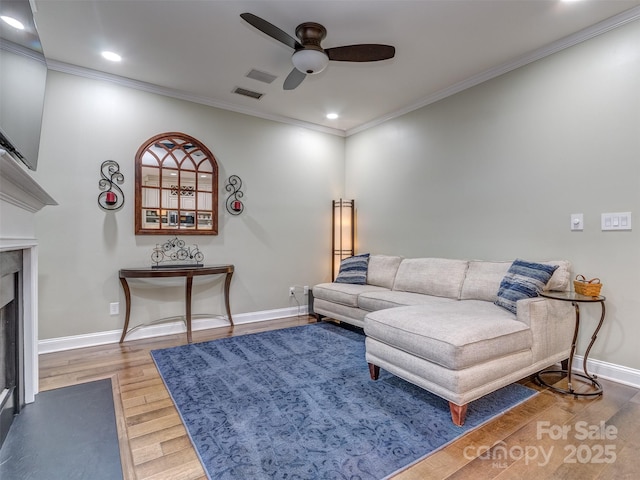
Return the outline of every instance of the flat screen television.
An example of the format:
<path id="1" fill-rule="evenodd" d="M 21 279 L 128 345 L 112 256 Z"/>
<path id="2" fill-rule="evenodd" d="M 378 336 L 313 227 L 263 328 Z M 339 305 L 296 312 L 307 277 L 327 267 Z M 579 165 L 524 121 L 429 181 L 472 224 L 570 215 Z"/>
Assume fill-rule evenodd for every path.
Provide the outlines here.
<path id="1" fill-rule="evenodd" d="M 44 57 L 36 52 L 4 40 L 0 38 L 0 140 L 1 148 L 5 150 L 12 156 L 23 163 L 31 170 L 36 170 L 38 158 L 44 101 L 47 69 Z"/>
<path id="2" fill-rule="evenodd" d="M 0 0 L 0 14 L 17 20 L 23 24 L 24 29 L 18 29 L 0 20 L 0 147 L 34 171 L 37 167 L 47 71 L 46 63 L 39 37 L 33 17 L 32 7 L 29 0 Z"/>

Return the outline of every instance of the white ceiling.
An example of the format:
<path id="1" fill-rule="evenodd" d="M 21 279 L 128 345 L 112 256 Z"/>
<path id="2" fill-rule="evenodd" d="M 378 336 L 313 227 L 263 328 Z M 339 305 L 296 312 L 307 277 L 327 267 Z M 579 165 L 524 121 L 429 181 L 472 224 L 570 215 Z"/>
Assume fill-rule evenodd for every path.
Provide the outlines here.
<path id="1" fill-rule="evenodd" d="M 375 123 L 426 104 L 569 45 L 622 22 L 640 18 L 640 0 L 588 0 L 565 2 L 558 0 L 312 0 L 282 1 L 202 0 L 36 0 L 36 22 L 47 61 L 51 69 L 101 76 L 88 69 L 142 82 L 140 86 L 187 99 L 263 117 L 306 124 L 340 134 L 350 134 Z M 396 46 L 395 59 L 366 64 L 331 62 L 323 73 L 307 77 L 295 91 L 283 91 L 282 84 L 291 69 L 291 49 L 250 26 L 238 16 L 245 11 L 258 15 L 293 36 L 297 25 L 308 20 L 323 24 L 329 33 L 321 45 L 326 48 L 359 43 L 382 43 Z M 245 77 L 254 68 L 278 76 L 271 85 Z M 236 86 L 266 94 L 258 101 L 231 93 Z M 123 61 L 110 64 L 99 55 L 105 49 L 121 53 Z M 331 121 L 324 117 L 329 112 L 337 112 L 341 118 Z"/>

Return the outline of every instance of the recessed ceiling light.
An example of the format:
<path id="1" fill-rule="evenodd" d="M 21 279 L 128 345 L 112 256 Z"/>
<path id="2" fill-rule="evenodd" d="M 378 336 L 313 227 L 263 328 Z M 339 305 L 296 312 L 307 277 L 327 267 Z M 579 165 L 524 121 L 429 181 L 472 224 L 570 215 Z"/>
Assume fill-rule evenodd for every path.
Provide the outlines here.
<path id="1" fill-rule="evenodd" d="M 336 113 L 330 113 L 326 115 L 326 118 L 332 120 L 339 118 L 339 115 Z"/>
<path id="2" fill-rule="evenodd" d="M 25 28 L 23 24 L 15 18 L 7 16 L 0 16 L 0 17 L 4 22 L 13 27 L 17 29 L 22 30 Z"/>
<path id="3" fill-rule="evenodd" d="M 117 62 L 121 61 L 121 56 L 113 52 L 108 51 L 104 51 L 103 50 L 102 55 L 105 59 L 112 61 Z"/>

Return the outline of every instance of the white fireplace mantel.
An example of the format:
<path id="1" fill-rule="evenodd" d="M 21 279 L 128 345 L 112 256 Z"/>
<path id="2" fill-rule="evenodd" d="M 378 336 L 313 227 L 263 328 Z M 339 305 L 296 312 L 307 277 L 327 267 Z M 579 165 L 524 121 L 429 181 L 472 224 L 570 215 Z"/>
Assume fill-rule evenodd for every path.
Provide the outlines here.
<path id="1" fill-rule="evenodd" d="M 0 200 L 4 201 L 33 213 L 38 211 L 47 205 L 57 205 L 57 203 L 27 172 L 24 168 L 20 165 L 4 150 L 0 149 Z"/>
<path id="2" fill-rule="evenodd" d="M 18 162 L 3 150 L 0 150 L 0 251 L 22 250 L 23 254 L 23 304 L 25 399 L 26 403 L 32 403 L 38 390 L 38 257 L 34 221 L 35 213 L 47 205 L 58 205 L 55 201 L 31 176 Z"/>

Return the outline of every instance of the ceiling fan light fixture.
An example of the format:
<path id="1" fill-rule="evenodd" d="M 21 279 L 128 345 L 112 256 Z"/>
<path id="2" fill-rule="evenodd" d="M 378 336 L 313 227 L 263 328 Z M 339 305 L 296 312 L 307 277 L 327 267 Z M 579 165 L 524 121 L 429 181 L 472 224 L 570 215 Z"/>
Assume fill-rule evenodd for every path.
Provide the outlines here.
<path id="1" fill-rule="evenodd" d="M 312 49 L 303 49 L 295 52 L 292 57 L 292 62 L 296 69 L 306 74 L 315 74 L 320 72 L 325 69 L 328 64 L 329 60 L 328 56 L 324 52 L 324 51 Z"/>

